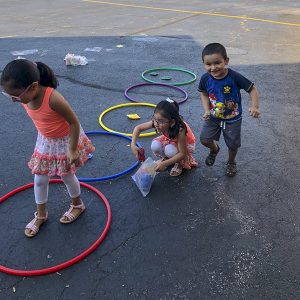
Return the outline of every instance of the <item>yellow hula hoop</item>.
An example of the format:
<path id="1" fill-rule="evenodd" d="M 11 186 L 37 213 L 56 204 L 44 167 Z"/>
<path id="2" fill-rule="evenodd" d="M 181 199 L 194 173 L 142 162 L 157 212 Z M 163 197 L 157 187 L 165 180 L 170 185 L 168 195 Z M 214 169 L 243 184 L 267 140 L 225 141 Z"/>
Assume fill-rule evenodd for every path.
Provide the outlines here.
<path id="1" fill-rule="evenodd" d="M 145 106 L 156 107 L 156 105 L 155 104 L 147 103 L 142 103 L 138 102 L 136 103 L 126 103 L 113 106 L 105 110 L 100 114 L 99 119 L 99 123 L 102 128 L 107 131 L 110 132 L 121 134 L 123 135 L 132 137 L 132 134 L 130 133 L 124 133 L 113 130 L 105 126 L 102 121 L 103 116 L 110 111 L 118 108 L 130 106 Z M 145 133 L 140 134 L 139 137 L 147 137 L 151 136 L 156 135 L 156 132 L 154 130 L 153 132 Z"/>

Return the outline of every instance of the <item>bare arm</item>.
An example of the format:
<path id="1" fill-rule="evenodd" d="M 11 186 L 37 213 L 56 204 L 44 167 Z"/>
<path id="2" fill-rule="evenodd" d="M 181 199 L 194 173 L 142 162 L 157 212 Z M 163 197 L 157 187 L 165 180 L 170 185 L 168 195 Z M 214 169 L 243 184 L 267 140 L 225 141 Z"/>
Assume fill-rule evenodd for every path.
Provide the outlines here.
<path id="1" fill-rule="evenodd" d="M 259 95 L 257 90 L 255 86 L 254 85 L 249 94 L 252 102 L 251 107 L 249 109 L 250 116 L 257 118 L 260 116 L 259 103 Z"/>
<path id="2" fill-rule="evenodd" d="M 153 127 L 152 125 L 152 121 L 148 121 L 148 122 L 143 123 L 136 126 L 133 131 L 132 136 L 131 149 L 133 153 L 137 158 L 138 160 L 138 147 L 136 145 L 137 140 L 142 130 L 143 131 L 149 129 Z"/>
<path id="3" fill-rule="evenodd" d="M 70 161 L 70 163 L 72 163 L 78 158 L 77 147 L 79 138 L 80 128 L 80 124 L 76 114 L 74 112 L 69 104 L 60 93 L 55 90 L 54 90 L 50 97 L 50 101 L 49 104 L 51 108 L 52 109 L 58 113 L 69 123 L 70 127 L 70 135 L 69 150 L 68 157 Z"/>
<path id="4" fill-rule="evenodd" d="M 180 130 L 177 141 L 178 145 L 178 153 L 174 156 L 173 157 L 158 163 L 156 169 L 154 170 L 159 171 L 164 171 L 167 167 L 179 162 L 180 161 L 185 158 L 186 154 L 187 155 L 186 136 L 186 132 L 183 128 L 182 130 Z"/>
<path id="5" fill-rule="evenodd" d="M 207 120 L 208 118 L 209 120 L 210 112 L 210 101 L 208 95 L 206 93 L 200 92 L 200 96 L 202 104 L 204 110 L 203 119 Z"/>

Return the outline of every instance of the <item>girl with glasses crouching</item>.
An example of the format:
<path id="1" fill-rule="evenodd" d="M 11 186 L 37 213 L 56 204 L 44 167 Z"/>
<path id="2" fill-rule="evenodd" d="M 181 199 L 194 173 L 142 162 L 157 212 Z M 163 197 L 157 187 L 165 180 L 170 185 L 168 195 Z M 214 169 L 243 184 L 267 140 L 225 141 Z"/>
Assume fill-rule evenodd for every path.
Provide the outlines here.
<path id="1" fill-rule="evenodd" d="M 147 130 L 155 127 L 156 132 L 162 134 L 158 137 L 154 138 L 151 144 L 151 149 L 155 156 L 159 157 L 160 159 L 157 163 L 156 171 L 159 172 L 165 171 L 168 166 L 173 166 L 170 172 L 170 176 L 178 176 L 182 174 L 183 169 L 190 169 L 198 165 L 192 154 L 195 149 L 195 137 L 190 127 L 182 118 L 179 114 L 179 107 L 177 102 L 168 99 L 158 103 L 154 111 L 154 115 L 150 121 L 140 124 L 134 128 L 132 136 L 131 148 L 134 155 L 138 158 L 140 150 L 136 145 L 137 139 L 141 131 Z"/>

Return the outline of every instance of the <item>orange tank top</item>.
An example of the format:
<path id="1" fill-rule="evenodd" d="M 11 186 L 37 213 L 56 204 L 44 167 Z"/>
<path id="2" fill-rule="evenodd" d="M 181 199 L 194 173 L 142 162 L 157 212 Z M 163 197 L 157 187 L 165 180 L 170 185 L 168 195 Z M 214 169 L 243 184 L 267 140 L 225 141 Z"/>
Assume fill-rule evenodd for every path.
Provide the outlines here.
<path id="1" fill-rule="evenodd" d="M 187 144 L 195 144 L 196 139 L 189 125 L 185 122 L 184 122 L 186 126 L 187 130 L 186 141 L 187 139 Z"/>
<path id="2" fill-rule="evenodd" d="M 41 106 L 35 110 L 30 109 L 25 103 L 23 106 L 31 119 L 32 119 L 35 126 L 40 133 L 44 136 L 48 138 L 60 138 L 68 135 L 70 131 L 70 127 L 68 122 L 59 114 L 53 110 L 51 108 L 49 104 L 50 95 L 52 94 L 54 88 L 47 87 L 45 93 Z"/>
<path id="3" fill-rule="evenodd" d="M 196 140 L 196 139 L 189 125 L 185 122 L 184 123 L 186 126 L 186 132 L 187 130 L 186 139 L 186 143 L 189 145 L 191 145 L 195 144 Z M 176 142 L 177 142 L 177 138 L 173 139 L 172 140 Z M 165 135 L 162 136 L 165 136 L 168 140 L 169 138 L 169 137 Z"/>

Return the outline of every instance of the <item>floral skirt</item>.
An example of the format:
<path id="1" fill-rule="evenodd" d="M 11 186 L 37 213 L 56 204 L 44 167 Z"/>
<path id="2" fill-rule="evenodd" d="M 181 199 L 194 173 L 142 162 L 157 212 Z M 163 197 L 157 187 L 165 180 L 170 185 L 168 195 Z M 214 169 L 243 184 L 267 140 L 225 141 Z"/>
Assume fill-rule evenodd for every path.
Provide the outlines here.
<path id="1" fill-rule="evenodd" d="M 75 173 L 79 167 L 83 166 L 88 159 L 88 154 L 94 152 L 95 149 L 91 142 L 85 134 L 81 128 L 77 149 L 79 153 L 79 157 L 76 162 L 71 164 L 68 162 L 67 155 L 69 148 L 69 142 L 70 138 L 69 135 L 65 136 L 61 138 L 48 138 L 44 136 L 38 132 L 35 148 L 28 165 L 34 175 L 35 174 L 53 176 L 55 175 L 62 176 L 68 173 Z"/>
<path id="2" fill-rule="evenodd" d="M 187 149 L 186 153 L 187 153 L 186 157 L 179 162 L 181 166 L 185 169 L 190 169 L 194 167 L 197 167 L 198 165 L 197 161 L 195 159 L 192 154 L 195 150 L 195 144 L 187 144 Z M 176 141 L 171 140 L 166 137 L 167 136 L 162 135 L 160 136 L 155 138 L 154 140 L 158 140 L 161 144 L 163 148 L 164 149 L 168 144 L 172 144 L 173 145 L 178 149 L 178 145 L 177 145 Z"/>

